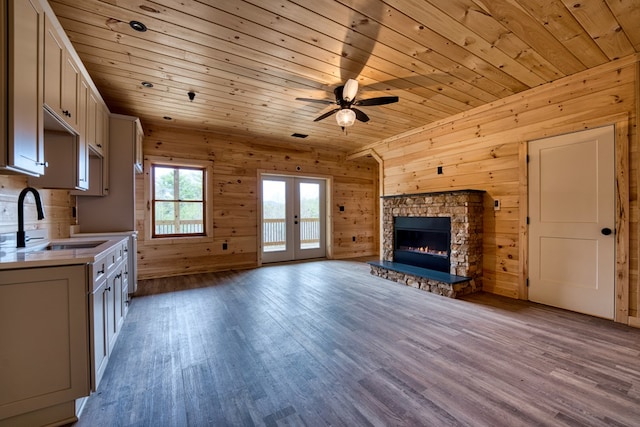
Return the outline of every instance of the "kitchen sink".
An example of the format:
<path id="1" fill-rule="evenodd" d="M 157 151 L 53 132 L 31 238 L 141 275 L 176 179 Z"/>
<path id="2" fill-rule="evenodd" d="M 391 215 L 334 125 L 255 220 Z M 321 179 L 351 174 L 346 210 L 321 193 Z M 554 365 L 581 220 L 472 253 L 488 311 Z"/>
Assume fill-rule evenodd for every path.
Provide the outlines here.
<path id="1" fill-rule="evenodd" d="M 72 242 L 56 243 L 52 243 L 40 250 L 52 251 L 61 250 L 68 250 L 79 249 L 94 248 L 106 242 L 107 241 L 83 241 L 81 242 Z"/>

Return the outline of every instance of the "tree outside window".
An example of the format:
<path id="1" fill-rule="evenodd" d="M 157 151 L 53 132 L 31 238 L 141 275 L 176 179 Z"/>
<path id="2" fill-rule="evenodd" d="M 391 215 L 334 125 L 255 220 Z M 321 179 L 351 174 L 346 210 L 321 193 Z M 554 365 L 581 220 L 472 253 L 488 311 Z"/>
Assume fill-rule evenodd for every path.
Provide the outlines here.
<path id="1" fill-rule="evenodd" d="M 154 164 L 152 168 L 152 205 L 153 237 L 205 236 L 206 232 L 205 227 L 205 168 L 179 167 L 168 165 Z"/>

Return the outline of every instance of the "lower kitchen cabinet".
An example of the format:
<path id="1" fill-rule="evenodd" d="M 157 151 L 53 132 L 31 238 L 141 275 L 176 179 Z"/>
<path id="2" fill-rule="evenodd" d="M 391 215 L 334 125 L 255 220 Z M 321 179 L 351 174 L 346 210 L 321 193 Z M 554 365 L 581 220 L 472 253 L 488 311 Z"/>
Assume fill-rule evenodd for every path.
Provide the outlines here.
<path id="1" fill-rule="evenodd" d="M 3 270 L 0 279 L 0 426 L 6 426 L 63 424 L 75 421 L 75 399 L 89 395 L 89 325 L 87 301 L 87 267 L 84 263 L 79 265 Z"/>
<path id="2" fill-rule="evenodd" d="M 91 386 L 92 391 L 96 391 L 106 368 L 112 351 L 124 322 L 127 311 L 126 306 L 128 302 L 128 293 L 126 273 L 128 266 L 127 249 L 128 239 L 124 239 L 113 248 L 110 252 L 96 260 L 93 265 L 93 290 L 90 297 L 92 344 L 91 355 L 92 359 Z"/>

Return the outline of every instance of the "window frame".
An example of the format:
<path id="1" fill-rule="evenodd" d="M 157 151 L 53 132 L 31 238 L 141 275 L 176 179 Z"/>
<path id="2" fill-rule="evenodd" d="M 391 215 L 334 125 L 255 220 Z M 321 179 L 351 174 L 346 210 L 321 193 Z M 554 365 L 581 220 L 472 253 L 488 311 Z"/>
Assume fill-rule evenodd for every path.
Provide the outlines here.
<path id="1" fill-rule="evenodd" d="M 213 241 L 213 194 L 211 182 L 213 175 L 213 169 L 210 161 L 193 159 L 185 159 L 170 157 L 158 157 L 148 156 L 144 158 L 145 182 L 145 198 L 146 202 L 145 211 L 145 239 L 152 241 L 156 244 L 160 244 L 165 243 L 170 244 L 186 240 L 193 241 Z M 204 233 L 200 234 L 185 234 L 155 235 L 154 226 L 155 223 L 153 215 L 154 209 L 154 184 L 152 180 L 154 179 L 154 170 L 155 166 L 173 168 L 196 169 L 202 170 L 204 174 L 203 181 L 203 197 Z"/>

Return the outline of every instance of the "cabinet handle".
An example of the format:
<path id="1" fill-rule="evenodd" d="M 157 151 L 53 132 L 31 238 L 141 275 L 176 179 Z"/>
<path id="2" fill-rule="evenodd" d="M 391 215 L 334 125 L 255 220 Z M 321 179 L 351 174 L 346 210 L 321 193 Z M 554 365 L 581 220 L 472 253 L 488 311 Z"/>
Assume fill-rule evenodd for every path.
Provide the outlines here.
<path id="1" fill-rule="evenodd" d="M 43 167 L 48 168 L 48 162 L 44 161 L 46 162 L 35 162 L 35 165 L 40 166 L 45 166 Z"/>
<path id="2" fill-rule="evenodd" d="M 105 266 L 103 263 L 102 268 L 102 269 L 97 271 L 98 274 L 104 274 L 105 270 Z"/>
<path id="3" fill-rule="evenodd" d="M 105 287 L 105 292 L 107 292 L 111 291 L 111 287 L 110 286 L 106 288 Z"/>
<path id="4" fill-rule="evenodd" d="M 95 145 L 99 148 L 102 148 L 102 144 L 97 144 Z"/>
<path id="5" fill-rule="evenodd" d="M 118 279 L 122 277 L 122 273 L 120 273 L 116 275 L 115 278 Z"/>

